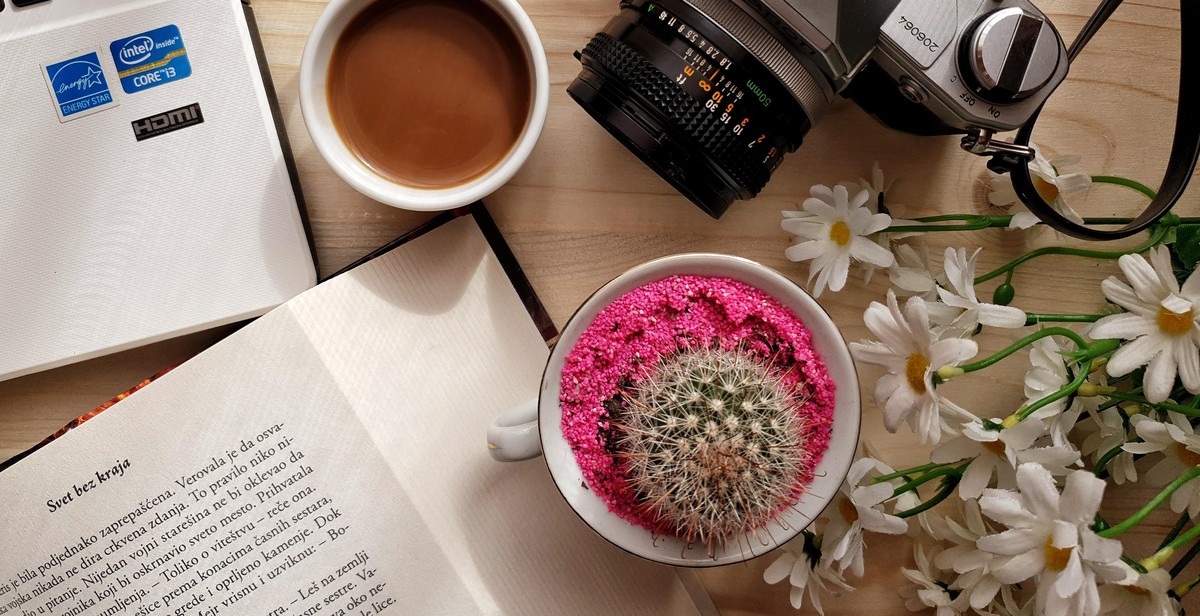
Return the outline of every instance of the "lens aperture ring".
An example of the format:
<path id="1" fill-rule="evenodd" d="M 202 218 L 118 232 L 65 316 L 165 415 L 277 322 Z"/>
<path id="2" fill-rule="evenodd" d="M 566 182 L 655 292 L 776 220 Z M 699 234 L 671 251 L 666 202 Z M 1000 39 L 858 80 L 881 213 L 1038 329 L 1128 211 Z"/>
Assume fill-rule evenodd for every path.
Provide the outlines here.
<path id="1" fill-rule="evenodd" d="M 583 58 L 592 60 L 614 75 L 619 81 L 666 115 L 674 124 L 674 128 L 680 131 L 716 160 L 720 167 L 753 195 L 757 195 L 769 180 L 771 170 L 753 155 L 743 150 L 745 140 L 734 135 L 712 114 L 664 73 L 627 45 L 605 33 L 598 33 L 585 47 L 582 53 Z"/>
<path id="2" fill-rule="evenodd" d="M 821 74 L 810 69 L 788 50 L 776 35 L 772 34 L 740 8 L 728 0 L 682 0 L 688 5 L 705 15 L 741 44 L 765 66 L 769 69 L 815 123 L 834 100 L 832 85 L 813 76 Z"/>

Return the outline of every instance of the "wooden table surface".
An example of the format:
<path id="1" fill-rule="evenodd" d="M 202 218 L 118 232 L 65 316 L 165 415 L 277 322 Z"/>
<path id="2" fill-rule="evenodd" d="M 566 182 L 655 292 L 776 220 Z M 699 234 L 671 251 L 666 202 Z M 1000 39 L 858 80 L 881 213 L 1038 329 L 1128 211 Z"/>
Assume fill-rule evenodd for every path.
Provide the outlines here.
<path id="1" fill-rule="evenodd" d="M 813 184 L 855 180 L 868 174 L 875 160 L 896 183 L 888 197 L 907 206 L 910 215 L 994 210 L 986 201 L 990 180 L 983 161 L 959 151 L 956 138 L 921 138 L 886 129 L 850 102 L 838 101 L 795 154 L 789 156 L 758 199 L 737 204 L 720 220 L 711 220 L 646 168 L 570 100 L 564 90 L 579 71 L 573 55 L 616 11 L 616 0 L 522 0 L 545 43 L 552 83 L 549 114 L 541 140 L 521 173 L 486 201 L 557 325 L 595 288 L 632 265 L 667 254 L 697 251 L 725 252 L 758 260 L 803 283 L 808 270 L 782 257 L 790 239 L 779 227 L 780 210 L 797 207 Z M 1178 73 L 1178 6 L 1167 0 L 1125 3 L 1080 59 L 1043 114 L 1034 139 L 1060 153 L 1080 155 L 1079 171 L 1127 176 L 1155 187 L 1162 173 L 1172 129 Z M 361 196 L 335 176 L 311 144 L 298 107 L 298 65 L 308 33 L 326 2 L 322 0 L 255 0 L 254 5 L 308 205 L 323 275 L 332 272 L 429 217 L 392 208 Z M 0 460 L 22 451 L 70 420 L 164 367 L 193 355 L 231 331 L 223 328 L 0 384 Z M 1021 306 L 1046 312 L 1089 311 L 1102 303 L 1097 283 L 1113 266 L 1057 256 L 1020 270 L 1015 280 Z M 906 612 L 896 590 L 903 582 L 898 568 L 912 563 L 909 539 L 868 535 L 866 578 L 854 582 L 858 590 L 827 606 L 827 614 L 896 614 Z M 769 558 L 700 574 L 718 606 L 728 615 L 791 614 L 787 586 L 767 586 L 760 577 Z M 1024 360 L 1013 359 L 964 388 L 948 390 L 954 399 L 983 416 L 1005 416 L 1020 403 Z M 923 463 L 927 452 L 910 434 L 888 435 L 868 394 L 878 373 L 868 368 L 863 373 L 864 410 L 863 437 L 895 466 Z M 850 340 L 866 337 L 861 311 L 885 294 L 886 276 L 865 287 L 857 270 L 844 291 L 820 298 Z M 935 256 L 943 245 L 984 247 L 980 267 L 999 264 L 1026 250 L 1025 235 L 1002 229 L 929 238 Z M 1073 37 L 1095 4 L 1094 0 L 1056 0 L 1039 3 L 1066 38 Z M 1138 197 L 1116 187 L 1097 187 L 1076 206 L 1082 211 L 1131 211 Z M 1113 506 L 1118 510 L 1136 508 L 1149 492 L 1124 489 Z M 1147 544 L 1162 536 L 1174 517 L 1157 516 L 1142 541 Z M 1194 187 L 1175 211 L 1200 215 L 1200 192 Z M 1006 335 L 983 335 L 982 350 L 1000 348 Z M 1054 234 L 1045 231 L 1032 242 L 1054 241 Z"/>

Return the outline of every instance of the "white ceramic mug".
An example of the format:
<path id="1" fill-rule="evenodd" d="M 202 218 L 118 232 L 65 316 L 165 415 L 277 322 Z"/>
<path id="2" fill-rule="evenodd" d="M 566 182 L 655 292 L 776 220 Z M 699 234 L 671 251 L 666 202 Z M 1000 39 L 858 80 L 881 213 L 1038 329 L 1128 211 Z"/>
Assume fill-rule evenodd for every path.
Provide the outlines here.
<path id="1" fill-rule="evenodd" d="M 539 137 L 546 119 L 549 95 L 549 76 L 544 49 L 531 20 L 516 0 L 482 0 L 504 18 L 522 45 L 530 72 L 532 92 L 529 115 L 521 135 L 505 157 L 480 176 L 464 184 L 438 188 L 422 188 L 407 186 L 388 180 L 368 167 L 343 142 L 331 118 L 326 92 L 330 58 L 340 34 L 354 17 L 370 4 L 390 0 L 331 0 L 310 33 L 301 61 L 300 72 L 300 102 L 305 124 L 319 152 L 335 173 L 358 191 L 382 203 L 409 210 L 426 211 L 444 210 L 468 204 L 487 196 L 509 181 L 527 159 Z"/>
<path id="2" fill-rule="evenodd" d="M 736 563 L 758 556 L 784 543 L 808 526 L 834 497 L 845 478 L 857 452 L 861 406 L 858 379 L 848 348 L 835 324 L 821 306 L 799 286 L 772 269 L 743 258 L 713 254 L 685 254 L 658 259 L 633 268 L 597 290 L 569 320 L 551 354 L 542 378 L 539 397 L 501 415 L 488 430 L 489 453 L 499 461 L 518 461 L 542 455 L 557 486 L 566 501 L 593 530 L 618 547 L 649 560 L 677 566 L 702 567 Z M 606 504 L 588 488 L 561 428 L 560 383 L 565 358 L 600 311 L 628 291 L 672 275 L 690 275 L 726 277 L 749 284 L 771 296 L 793 311 L 812 333 L 812 342 L 837 387 L 830 443 L 800 501 L 778 517 L 760 539 L 743 537 L 741 541 L 718 548 L 713 558 L 708 557 L 706 545 L 687 545 L 674 537 L 653 538 L 650 531 L 630 523 L 608 511 Z"/>

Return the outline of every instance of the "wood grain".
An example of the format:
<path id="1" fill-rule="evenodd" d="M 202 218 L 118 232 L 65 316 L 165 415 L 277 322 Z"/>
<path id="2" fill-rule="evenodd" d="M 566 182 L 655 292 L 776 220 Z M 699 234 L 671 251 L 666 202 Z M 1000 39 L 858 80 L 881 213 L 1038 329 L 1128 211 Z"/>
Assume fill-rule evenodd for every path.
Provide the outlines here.
<path id="1" fill-rule="evenodd" d="M 876 160 L 896 183 L 888 199 L 907 206 L 908 215 L 995 210 L 986 202 L 990 178 L 982 160 L 959 152 L 954 138 L 923 138 L 886 129 L 848 101 L 836 103 L 798 152 L 789 157 L 757 200 L 736 204 L 720 222 L 708 218 L 643 166 L 570 100 L 563 91 L 579 70 L 571 55 L 617 11 L 614 0 L 522 0 L 542 38 L 549 61 L 552 98 L 543 137 L 523 171 L 486 201 L 555 321 L 560 325 L 593 289 L 629 267 L 653 257 L 680 252 L 707 251 L 737 254 L 771 265 L 803 284 L 808 270 L 782 258 L 790 238 L 779 228 L 780 210 L 795 208 L 811 185 L 865 177 Z M 1034 139 L 1058 153 L 1079 155 L 1078 170 L 1129 177 L 1154 186 L 1161 178 L 1172 128 L 1178 75 L 1179 14 L 1176 2 L 1126 2 L 1078 61 L 1044 112 Z M 428 217 L 380 205 L 352 190 L 334 175 L 315 150 L 303 124 L 298 103 L 298 64 L 308 33 L 326 2 L 319 0 L 255 0 L 254 6 L 309 208 L 322 272 L 331 273 Z M 0 384 L 0 459 L 19 453 L 71 419 L 152 374 L 205 348 L 232 330 L 224 328 Z M 1022 269 L 1014 281 L 1021 307 L 1048 312 L 1095 309 L 1104 303 L 1096 283 L 1114 270 L 1112 265 L 1056 256 Z M 826 614 L 890 615 L 906 612 L 896 590 L 904 583 L 898 568 L 911 564 L 911 541 L 905 537 L 867 537 L 868 571 L 855 592 L 827 605 Z M 724 615 L 791 614 L 785 586 L 767 586 L 760 578 L 766 559 L 701 573 Z M 1021 402 L 1022 359 L 1012 359 L 966 386 L 946 389 L 959 402 L 983 416 L 1005 416 Z M 849 341 L 867 336 L 860 317 L 867 304 L 885 294 L 884 279 L 862 286 L 854 274 L 846 291 L 821 297 Z M 1003 230 L 936 236 L 929 241 L 934 255 L 945 245 L 982 247 L 981 267 L 998 265 L 1028 249 L 1024 235 Z M 893 465 L 922 463 L 928 452 L 909 434 L 887 435 L 876 407 L 865 405 L 863 436 Z M 1143 202 L 1123 188 L 1096 187 L 1076 207 L 1089 214 L 1130 213 Z M 1038 3 L 1068 40 L 1081 26 L 1095 2 L 1054 0 Z M 1161 513 L 1129 543 L 1129 553 L 1146 555 L 1175 518 Z M 1146 489 L 1123 490 L 1107 500 L 1113 518 L 1135 509 L 1150 495 Z M 1200 194 L 1193 189 L 1175 209 L 1180 214 L 1200 215 Z M 979 341 L 984 350 L 997 348 L 1011 338 L 1006 334 L 987 334 Z M 877 372 L 864 369 L 862 389 L 867 396 Z M 1058 241 L 1048 231 L 1031 241 L 1038 244 Z"/>

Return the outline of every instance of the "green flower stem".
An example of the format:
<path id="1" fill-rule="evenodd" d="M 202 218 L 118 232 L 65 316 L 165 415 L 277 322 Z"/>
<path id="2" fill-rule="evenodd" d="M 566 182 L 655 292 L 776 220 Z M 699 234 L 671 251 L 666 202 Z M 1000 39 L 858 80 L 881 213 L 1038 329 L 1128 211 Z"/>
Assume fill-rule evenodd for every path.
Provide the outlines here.
<path id="1" fill-rule="evenodd" d="M 1161 549 L 1167 545 L 1177 537 L 1190 519 L 1190 516 L 1187 511 L 1184 511 L 1179 518 L 1176 523 L 1160 544 L 1159 549 Z"/>
<path id="2" fill-rule="evenodd" d="M 1093 472 L 1098 477 L 1104 473 L 1108 464 L 1123 451 L 1123 444 L 1114 447 L 1108 451 L 1098 459 L 1094 467 Z M 1140 442 L 1143 440 L 1139 438 L 1129 442 Z"/>
<path id="3" fill-rule="evenodd" d="M 1156 192 L 1148 187 L 1140 183 L 1133 180 L 1114 176 L 1108 176 L 1098 175 L 1090 177 L 1094 183 L 1101 183 L 1119 185 L 1129 188 L 1141 193 L 1152 200 L 1156 196 Z"/>
<path id="4" fill-rule="evenodd" d="M 1143 574 L 1147 573 L 1146 568 L 1140 563 L 1125 555 L 1121 555 L 1121 560 L 1128 565 L 1138 573 Z"/>
<path id="5" fill-rule="evenodd" d="M 1101 537 L 1114 538 L 1133 528 L 1143 521 L 1183 485 L 1200 476 L 1200 466 L 1196 466 L 1182 474 L 1169 484 L 1149 502 L 1123 522 L 1098 532 Z M 1200 525 L 1178 536 L 1161 548 L 1159 552 L 1171 548 L 1171 552 L 1200 535 Z M 1147 567 L 1151 569 L 1158 567 Z M 1188 540 L 1183 540 L 1186 536 Z"/>
<path id="6" fill-rule="evenodd" d="M 871 481 L 874 483 L 881 483 L 900 478 L 904 478 L 919 473 L 923 473 L 943 467 L 948 466 L 953 463 L 930 463 L 924 465 L 915 467 L 876 477 Z"/>
<path id="7" fill-rule="evenodd" d="M 1153 403 L 1148 401 L 1142 397 L 1121 392 L 1105 392 L 1098 394 L 1110 399 L 1122 401 L 1129 401 L 1134 402 L 1154 408 L 1172 411 L 1191 417 L 1200 417 L 1200 409 L 1192 407 L 1164 401 L 1165 402 Z"/>
<path id="8" fill-rule="evenodd" d="M 1081 350 L 1089 348 L 1088 343 L 1078 334 L 1072 330 L 1061 327 L 1049 327 L 1030 334 L 1020 339 L 994 354 L 979 361 L 957 367 L 964 373 L 968 373 L 984 369 L 998 362 L 1038 340 L 1049 336 L 1058 335 L 1071 339 Z"/>
<path id="9" fill-rule="evenodd" d="M 894 515 L 901 518 L 907 518 L 919 514 L 932 508 L 940 503 L 953 493 L 961 480 L 961 475 L 950 475 L 945 478 L 942 486 L 936 494 L 928 500 L 923 502 L 919 505 L 910 509 L 898 512 Z"/>
<path id="10" fill-rule="evenodd" d="M 921 485 L 939 477 L 950 476 L 955 476 L 960 477 L 972 460 L 967 460 L 959 465 L 952 467 L 947 466 L 927 472 L 916 478 L 896 488 L 891 496 L 888 500 L 896 498 L 907 492 L 914 490 Z"/>
<path id="11" fill-rule="evenodd" d="M 1198 554 L 1200 554 L 1200 541 L 1192 545 L 1182 558 L 1181 558 L 1170 568 L 1170 574 L 1172 578 L 1177 577 L 1195 557 Z"/>
<path id="12" fill-rule="evenodd" d="M 1026 313 L 1026 325 L 1029 326 L 1041 323 L 1049 322 L 1072 323 L 1092 323 L 1097 321 L 1105 316 L 1100 314 L 1055 314 L 1033 313 Z"/>
<path id="13" fill-rule="evenodd" d="M 1076 376 L 1072 381 L 1062 388 L 1051 395 L 1041 398 L 1022 409 L 1015 415 L 1017 423 L 1023 421 L 1033 413 L 1042 408 L 1048 405 L 1072 394 L 1085 382 L 1090 371 L 1091 359 L 1088 359 Z M 1010 428 L 1009 419 L 1006 418 L 1004 425 Z"/>
<path id="14" fill-rule="evenodd" d="M 1200 575 L 1191 580 L 1174 588 L 1170 591 L 1176 598 L 1181 600 L 1194 588 L 1200 583 Z"/>
<path id="15" fill-rule="evenodd" d="M 938 231 L 970 231 L 996 227 L 1007 227 L 1011 221 L 1012 215 L 989 216 L 966 214 L 950 214 L 916 218 L 911 221 L 919 224 L 889 226 L 883 233 L 918 233 Z"/>
<path id="16" fill-rule="evenodd" d="M 1099 260 L 1115 260 L 1127 254 L 1141 253 L 1161 243 L 1171 228 L 1169 225 L 1159 225 L 1154 228 L 1149 239 L 1135 247 L 1123 250 L 1103 251 L 1055 246 L 1036 249 L 1021 256 L 996 269 L 975 278 L 973 283 L 977 285 L 1007 273 L 1028 261 L 1038 257 L 1050 255 L 1063 255 L 1083 257 Z"/>

